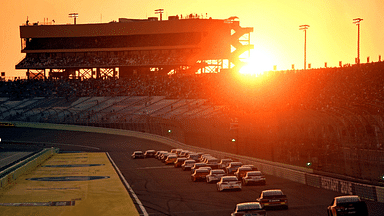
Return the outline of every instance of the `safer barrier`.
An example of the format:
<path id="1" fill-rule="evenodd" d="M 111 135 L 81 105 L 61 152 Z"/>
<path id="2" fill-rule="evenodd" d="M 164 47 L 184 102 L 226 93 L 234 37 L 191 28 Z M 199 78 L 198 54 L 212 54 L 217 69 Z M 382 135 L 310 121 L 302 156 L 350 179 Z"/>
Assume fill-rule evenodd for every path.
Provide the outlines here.
<path id="1" fill-rule="evenodd" d="M 362 184 L 324 176 L 317 175 L 313 174 L 313 169 L 301 167 L 275 162 L 268 161 L 224 152 L 198 147 L 192 146 L 164 137 L 157 135 L 137 132 L 136 136 L 167 144 L 174 148 L 178 148 L 185 149 L 197 152 L 204 152 L 219 158 L 232 158 L 242 162 L 245 164 L 252 164 L 259 168 L 258 169 L 264 173 L 311 186 L 334 191 L 345 194 L 355 194 L 364 199 L 379 202 L 384 202 L 384 187 L 375 186 L 366 184 Z"/>
<path id="2" fill-rule="evenodd" d="M 53 155 L 53 154 L 58 153 L 59 149 L 55 148 L 51 148 L 47 149 L 44 149 L 36 154 L 4 170 L 4 171 L 0 172 L 0 189 L 1 189 L 11 184 L 20 176 L 26 173 L 31 171 L 41 164 Z"/>

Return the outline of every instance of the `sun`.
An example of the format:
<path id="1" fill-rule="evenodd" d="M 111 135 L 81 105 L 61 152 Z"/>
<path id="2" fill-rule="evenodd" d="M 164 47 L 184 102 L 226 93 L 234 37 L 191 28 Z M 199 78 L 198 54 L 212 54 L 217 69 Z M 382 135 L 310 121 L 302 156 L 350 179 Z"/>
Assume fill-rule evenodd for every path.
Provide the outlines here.
<path id="1" fill-rule="evenodd" d="M 239 72 L 240 74 L 247 75 L 260 76 L 264 74 L 265 72 L 273 70 L 273 61 L 271 56 L 268 52 L 261 50 L 251 50 L 250 57 L 243 60 L 247 64 L 241 68 Z"/>

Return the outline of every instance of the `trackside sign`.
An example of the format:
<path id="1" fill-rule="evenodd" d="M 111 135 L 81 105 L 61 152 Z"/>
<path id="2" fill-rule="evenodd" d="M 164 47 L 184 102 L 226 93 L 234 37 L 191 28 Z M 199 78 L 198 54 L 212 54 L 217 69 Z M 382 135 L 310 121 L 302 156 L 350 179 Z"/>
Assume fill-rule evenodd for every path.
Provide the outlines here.
<path id="1" fill-rule="evenodd" d="M 353 194 L 352 189 L 352 183 L 350 182 L 332 178 L 328 177 L 321 177 L 321 187 L 325 189 L 334 191 L 339 192 L 344 194 L 348 194 L 352 195 Z"/>

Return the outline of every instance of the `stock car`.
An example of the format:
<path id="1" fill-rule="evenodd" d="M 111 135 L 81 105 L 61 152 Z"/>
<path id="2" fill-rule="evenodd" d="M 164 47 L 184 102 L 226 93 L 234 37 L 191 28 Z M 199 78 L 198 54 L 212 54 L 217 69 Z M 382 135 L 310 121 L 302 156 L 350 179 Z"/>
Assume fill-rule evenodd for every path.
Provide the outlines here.
<path id="1" fill-rule="evenodd" d="M 162 153 L 160 156 L 160 162 L 161 160 L 164 164 L 165 163 L 165 159 L 166 160 L 168 156 L 172 155 L 176 155 L 176 154 L 168 152 L 164 152 L 166 153 Z"/>
<path id="2" fill-rule="evenodd" d="M 208 158 L 203 162 L 207 164 L 207 166 L 213 167 L 211 168 L 213 169 L 218 169 L 219 167 L 219 162 L 218 164 L 219 160 L 217 158 L 211 157 L 213 158 Z"/>
<path id="3" fill-rule="evenodd" d="M 187 159 L 188 158 L 182 157 L 181 158 L 177 158 L 177 159 L 174 163 L 174 167 L 177 168 L 177 167 L 181 167 L 183 164 Z"/>
<path id="4" fill-rule="evenodd" d="M 206 176 L 206 179 L 207 183 L 218 182 L 221 178 L 222 177 L 226 175 L 225 171 L 221 169 L 215 169 L 211 170 L 210 174 Z"/>
<path id="5" fill-rule="evenodd" d="M 279 189 L 275 189 L 271 190 L 263 190 L 260 195 L 259 198 L 256 199 L 256 201 L 261 203 L 264 209 L 265 208 L 275 208 L 273 207 L 279 208 L 281 207 L 285 209 L 288 209 L 288 200 L 286 195 Z"/>
<path id="6" fill-rule="evenodd" d="M 234 162 L 232 161 L 234 160 L 227 158 L 223 159 L 222 158 L 220 162 L 219 163 L 219 168 L 225 169 L 229 164 L 230 162 Z"/>
<path id="7" fill-rule="evenodd" d="M 155 154 L 155 158 L 160 160 L 160 158 L 162 154 L 168 152 L 166 151 L 157 151 Z"/>
<path id="8" fill-rule="evenodd" d="M 145 159 L 146 158 L 150 158 L 155 156 L 156 152 L 155 150 L 146 150 L 144 154 Z"/>
<path id="9" fill-rule="evenodd" d="M 199 155 L 194 153 L 195 154 L 189 154 L 187 158 L 191 160 L 195 160 L 197 163 L 199 160 Z"/>
<path id="10" fill-rule="evenodd" d="M 248 202 L 244 203 L 241 203 L 237 204 L 235 208 L 233 213 L 231 213 L 231 216 L 267 216 L 267 212 L 263 209 L 262 205 L 258 202 Z"/>
<path id="11" fill-rule="evenodd" d="M 190 170 L 191 170 L 191 169 L 194 165 L 196 163 L 195 160 L 186 160 L 182 165 L 182 167 L 181 165 L 183 171 Z"/>
<path id="12" fill-rule="evenodd" d="M 247 172 L 252 171 L 252 168 L 247 166 L 242 166 L 241 168 L 240 166 L 234 174 L 238 179 L 242 179 L 246 174 Z"/>
<path id="13" fill-rule="evenodd" d="M 191 167 L 191 173 L 194 173 L 195 170 L 201 167 L 207 166 L 207 164 L 206 163 L 198 162 L 200 163 L 196 163 L 192 166 L 194 167 Z"/>
<path id="14" fill-rule="evenodd" d="M 266 179 L 264 175 L 259 171 L 248 171 L 244 177 L 242 179 L 242 184 L 244 185 L 257 184 L 261 184 L 265 185 L 266 183 Z"/>
<path id="15" fill-rule="evenodd" d="M 346 195 L 344 196 L 339 196 L 334 198 L 330 206 L 328 206 L 327 211 L 327 215 L 330 216 L 350 215 L 367 216 L 368 216 L 368 211 L 366 203 L 363 201 L 361 201 L 360 197 L 356 195 Z"/>
<path id="16" fill-rule="evenodd" d="M 239 181 L 238 180 L 236 176 L 223 176 L 217 184 L 217 190 L 221 192 L 221 191 L 226 190 L 241 190 L 242 188 L 241 182 Z"/>
<path id="17" fill-rule="evenodd" d="M 241 162 L 230 162 L 228 166 L 225 168 L 228 176 L 229 175 L 230 175 L 234 173 L 234 171 L 235 173 L 237 169 L 243 165 Z"/>
<path id="18" fill-rule="evenodd" d="M 194 182 L 201 180 L 205 180 L 207 175 L 209 175 L 210 171 L 209 169 L 203 168 L 199 168 L 198 170 L 197 168 L 191 176 L 191 180 Z"/>
<path id="19" fill-rule="evenodd" d="M 181 152 L 183 150 L 181 149 L 171 149 L 171 153 L 179 154 L 177 152 L 177 151 Z"/>
<path id="20" fill-rule="evenodd" d="M 134 151 L 131 156 L 133 159 L 142 158 L 143 160 L 144 156 L 144 155 L 142 151 Z"/>
<path id="21" fill-rule="evenodd" d="M 166 165 L 173 164 L 174 164 L 177 159 L 177 155 L 175 154 L 169 154 L 165 160 L 164 161 Z"/>

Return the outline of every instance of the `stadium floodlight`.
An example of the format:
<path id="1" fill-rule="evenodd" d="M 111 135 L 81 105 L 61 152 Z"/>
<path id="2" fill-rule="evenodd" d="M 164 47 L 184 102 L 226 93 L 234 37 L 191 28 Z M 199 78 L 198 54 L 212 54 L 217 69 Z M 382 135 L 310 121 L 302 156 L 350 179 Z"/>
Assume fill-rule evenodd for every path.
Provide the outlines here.
<path id="1" fill-rule="evenodd" d="M 164 9 L 156 9 L 155 12 L 155 14 L 160 14 L 160 21 L 162 21 L 162 14 L 164 13 Z"/>
<path id="2" fill-rule="evenodd" d="M 299 28 L 299 30 L 303 30 L 305 34 L 304 43 L 304 70 L 306 70 L 306 30 L 311 26 L 307 25 L 300 25 Z"/>
<path id="3" fill-rule="evenodd" d="M 353 18 L 353 23 L 357 25 L 358 27 L 358 32 L 357 47 L 357 57 L 356 62 L 359 66 L 360 62 L 360 22 L 364 19 L 359 18 L 355 18 L 354 20 Z"/>
<path id="4" fill-rule="evenodd" d="M 70 13 L 69 16 L 70 18 L 74 18 L 74 25 L 76 25 L 76 20 L 78 17 L 78 13 Z"/>

